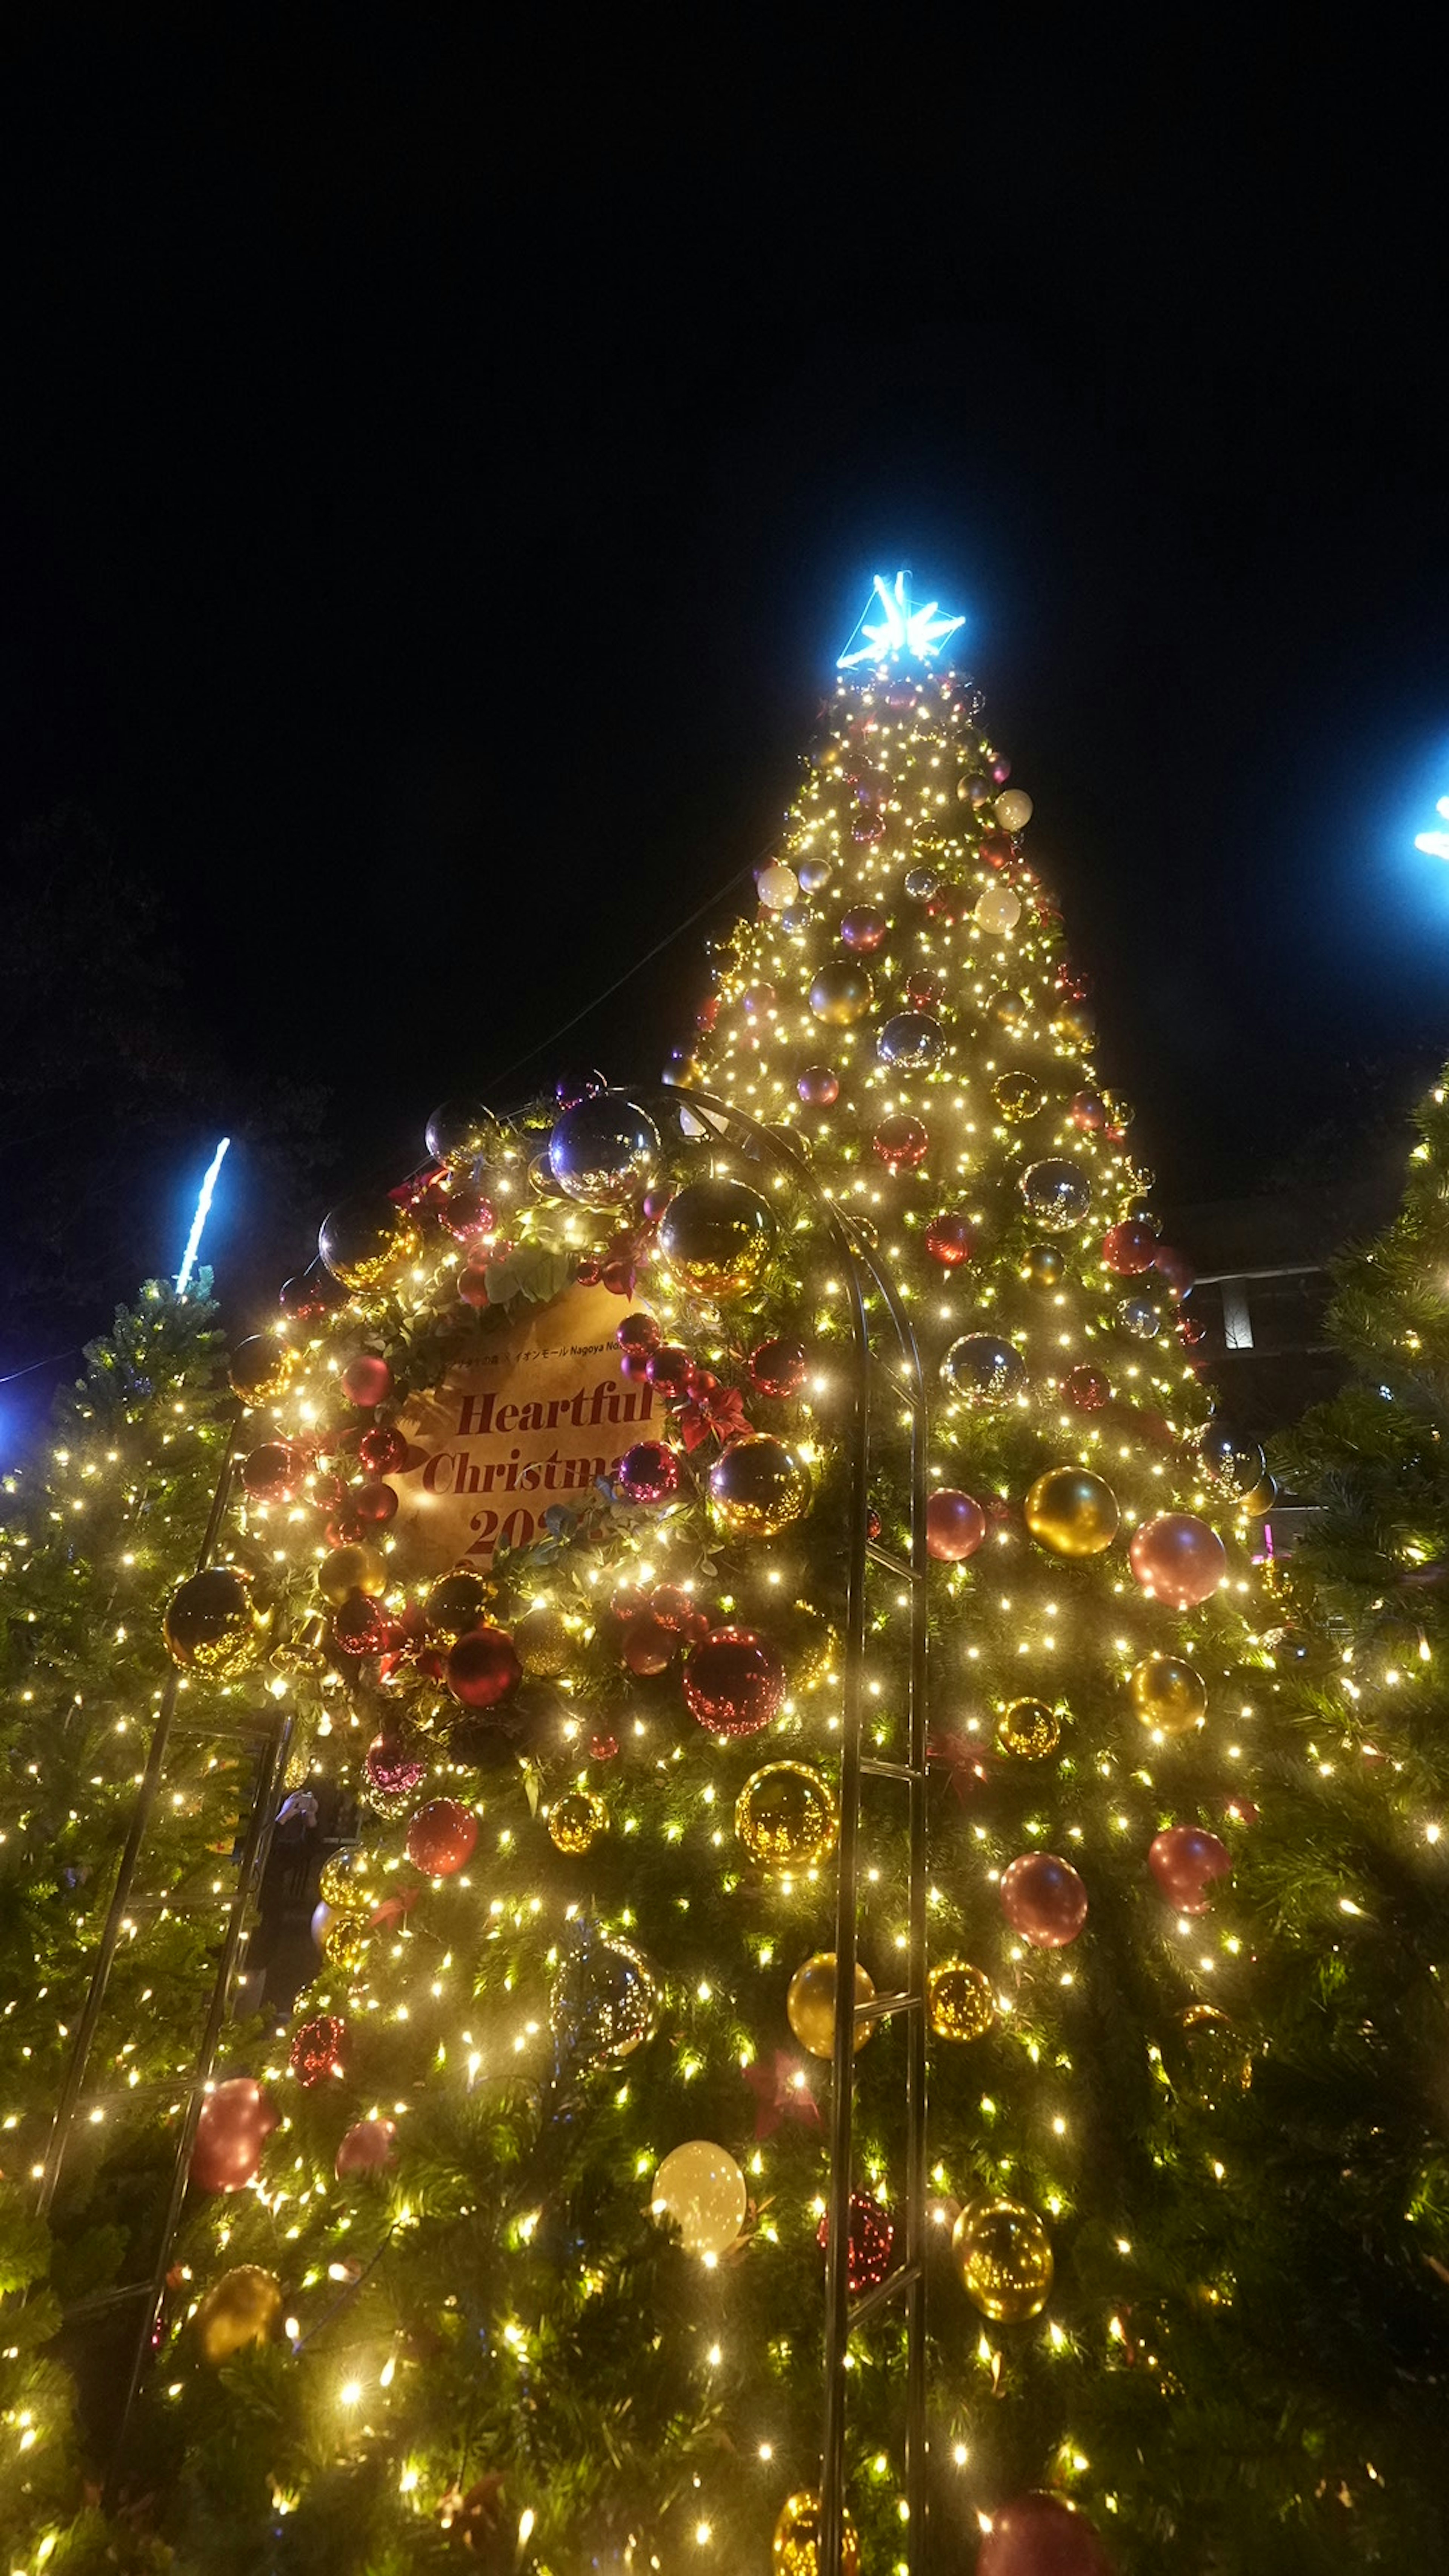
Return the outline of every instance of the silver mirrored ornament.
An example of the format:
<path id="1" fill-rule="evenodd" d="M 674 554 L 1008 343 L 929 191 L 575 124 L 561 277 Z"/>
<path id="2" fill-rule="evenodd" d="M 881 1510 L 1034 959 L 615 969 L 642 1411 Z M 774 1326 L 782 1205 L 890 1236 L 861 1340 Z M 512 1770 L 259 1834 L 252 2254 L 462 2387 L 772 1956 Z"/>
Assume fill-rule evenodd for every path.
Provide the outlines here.
<path id="1" fill-rule="evenodd" d="M 1049 1231 L 1064 1232 L 1082 1223 L 1091 1210 L 1091 1187 L 1086 1174 L 1078 1164 L 1063 1158 L 1050 1158 L 1031 1165 L 1021 1178 L 1020 1188 L 1027 1207 L 1035 1220 Z"/>
<path id="2" fill-rule="evenodd" d="M 497 1123 L 491 1111 L 479 1102 L 456 1100 L 443 1103 L 428 1118 L 424 1135 L 427 1151 L 434 1161 L 456 1166 L 472 1161 L 484 1154 L 491 1140 L 497 1139 Z"/>
<path id="3" fill-rule="evenodd" d="M 586 1922 L 580 1928 L 573 1948 L 557 1972 L 549 1996 L 549 2020 L 561 2063 L 573 2071 L 588 2071 L 625 2058 L 652 2036 L 657 2026 L 659 1999 L 653 1971 L 633 1946 Z"/>
<path id="4" fill-rule="evenodd" d="M 796 872 L 800 887 L 807 894 L 817 893 L 828 884 L 831 874 L 831 864 L 823 859 L 806 859 L 800 864 Z"/>
<path id="5" fill-rule="evenodd" d="M 621 1091 L 608 1091 L 582 1100 L 562 1115 L 551 1132 L 548 1151 L 553 1177 L 565 1195 L 585 1205 L 607 1208 L 624 1205 L 649 1183 L 659 1166 L 661 1141 L 653 1120 Z"/>
<path id="6" fill-rule="evenodd" d="M 941 1363 L 940 1376 L 948 1391 L 963 1401 L 980 1409 L 1008 1405 L 1026 1384 L 1027 1372 L 1021 1353 L 1010 1343 L 994 1335 L 979 1333 L 961 1337 L 950 1346 Z"/>
<path id="7" fill-rule="evenodd" d="M 911 870 L 905 878 L 905 892 L 913 900 L 928 901 L 938 890 L 942 881 L 940 871 L 930 867 L 919 867 Z"/>
<path id="8" fill-rule="evenodd" d="M 878 1032 L 877 1053 L 882 1061 L 900 1070 L 923 1070 L 938 1062 L 945 1049 L 945 1034 L 938 1021 L 926 1014 L 908 1012 L 893 1015 Z"/>
<path id="9" fill-rule="evenodd" d="M 1213 1420 L 1199 1434 L 1197 1447 L 1205 1469 L 1215 1482 L 1234 1495 L 1247 1496 L 1258 1486 L 1267 1472 L 1265 1453 L 1259 1443 L 1222 1421 Z"/>
<path id="10" fill-rule="evenodd" d="M 1160 1310 L 1149 1299 L 1138 1296 L 1124 1299 L 1119 1303 L 1116 1311 L 1120 1322 L 1124 1329 L 1135 1338 L 1143 1340 L 1153 1339 L 1161 1332 L 1163 1320 Z"/>

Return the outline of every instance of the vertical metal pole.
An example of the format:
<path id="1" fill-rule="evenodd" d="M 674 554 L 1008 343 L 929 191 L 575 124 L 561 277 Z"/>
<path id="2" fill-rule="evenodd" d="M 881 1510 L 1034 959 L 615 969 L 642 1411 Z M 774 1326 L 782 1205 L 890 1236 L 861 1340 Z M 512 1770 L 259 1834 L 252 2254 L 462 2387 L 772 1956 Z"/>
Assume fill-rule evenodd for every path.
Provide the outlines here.
<path id="1" fill-rule="evenodd" d="M 179 1691 L 180 1673 L 174 1667 L 167 1677 L 84 2004 L 63 2077 L 37 2199 L 38 2215 L 48 2215 L 59 2183 L 123 1925 L 131 1899 L 140 1850 L 155 1807 Z M 229 1485 L 235 1434 L 241 1411 L 238 1406 L 227 1425 L 222 1462 L 194 1571 L 204 1570 L 217 1535 Z"/>
<path id="2" fill-rule="evenodd" d="M 927 2553 L 926 2406 L 927 1980 L 928 1664 L 928 1614 L 926 1529 L 928 1420 L 918 1352 L 911 1333 L 902 1354 L 914 1374 L 911 1473 L 912 1505 L 912 1616 L 910 1706 L 910 1835 L 909 1984 L 918 2006 L 908 2017 L 907 2124 L 907 2265 L 914 2268 L 908 2289 L 908 2367 L 905 2471 L 910 2566 L 923 2571 Z"/>

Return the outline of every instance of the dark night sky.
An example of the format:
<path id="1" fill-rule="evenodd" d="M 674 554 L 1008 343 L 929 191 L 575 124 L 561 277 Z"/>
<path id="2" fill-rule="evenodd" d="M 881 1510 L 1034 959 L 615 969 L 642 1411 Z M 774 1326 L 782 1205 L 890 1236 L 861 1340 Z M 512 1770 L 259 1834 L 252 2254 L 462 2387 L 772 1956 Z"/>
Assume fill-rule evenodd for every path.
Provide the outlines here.
<path id="1" fill-rule="evenodd" d="M 802 12 L 792 36 L 743 13 L 600 29 L 586 58 L 555 13 L 535 61 L 499 52 L 498 12 L 406 7 L 80 10 L 15 10 L 0 41 L 0 843 L 63 799 L 84 803 L 163 904 L 162 939 L 185 974 L 175 1020 L 219 1051 L 232 1118 L 260 1073 L 326 1084 L 324 1188 L 407 1167 L 438 1096 L 482 1091 L 762 846 L 871 573 L 901 563 L 968 615 L 994 731 L 1038 802 L 1030 855 L 1057 888 L 1098 995 L 1104 1071 L 1139 1097 L 1151 1158 L 1177 1199 L 1262 1189 L 1307 1125 L 1351 1125 L 1379 1064 L 1406 1097 L 1449 1044 L 1449 874 L 1410 847 L 1449 782 L 1449 529 L 1442 135 L 1431 58 L 1365 36 L 1308 64 L 1255 58 L 1224 30 L 1151 50 L 1036 12 L 1005 40 L 965 11 L 861 21 Z M 655 1074 L 705 980 L 696 930 L 546 1058 Z M 239 1315 L 310 1247 L 277 1231 L 241 1154 L 212 1244 Z M 157 1268 L 170 1264 L 214 1130 L 209 1107 L 188 1162 L 144 1175 Z M 7 1327 L 0 1273 L 0 1371 L 44 1355 L 44 1322 Z M 93 1326 L 57 1288 L 57 1335 Z M 26 1189 L 24 1143 L 6 1154 L 9 1191 Z"/>

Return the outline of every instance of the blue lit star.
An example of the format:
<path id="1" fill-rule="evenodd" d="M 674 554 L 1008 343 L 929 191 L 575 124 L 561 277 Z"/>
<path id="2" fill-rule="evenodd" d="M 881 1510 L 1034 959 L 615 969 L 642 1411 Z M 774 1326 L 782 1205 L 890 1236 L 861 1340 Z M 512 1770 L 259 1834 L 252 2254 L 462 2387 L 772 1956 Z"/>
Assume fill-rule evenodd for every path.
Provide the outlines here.
<path id="1" fill-rule="evenodd" d="M 1420 852 L 1449 862 L 1449 830 L 1430 830 L 1416 836 L 1414 845 Z M 1436 811 L 1449 824 L 1449 795 L 1437 800 Z"/>
<path id="2" fill-rule="evenodd" d="M 873 591 L 883 613 L 878 623 L 868 623 L 869 609 L 865 612 L 837 666 L 842 670 L 868 663 L 874 664 L 903 655 L 922 660 L 929 658 L 965 623 L 964 617 L 941 614 L 936 600 L 917 606 L 911 596 L 909 571 L 901 570 L 891 585 L 881 575 L 874 576 Z"/>

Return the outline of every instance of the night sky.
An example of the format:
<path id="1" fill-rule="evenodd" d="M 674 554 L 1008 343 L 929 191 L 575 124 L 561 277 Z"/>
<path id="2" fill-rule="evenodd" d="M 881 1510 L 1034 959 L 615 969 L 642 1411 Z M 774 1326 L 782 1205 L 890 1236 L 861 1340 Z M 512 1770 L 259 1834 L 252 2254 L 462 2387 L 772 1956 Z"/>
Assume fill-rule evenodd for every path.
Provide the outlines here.
<path id="1" fill-rule="evenodd" d="M 1005 44 L 965 11 L 859 21 L 821 13 L 598 24 L 585 55 L 555 14 L 529 62 L 493 12 L 439 8 L 70 10 L 13 10 L 0 43 L 0 834 L 15 904 L 29 828 L 58 809 L 91 817 L 123 876 L 156 898 L 152 940 L 174 978 L 164 1020 L 194 1115 L 137 1144 L 100 1068 L 47 1119 L 15 1105 L 3 1164 L 12 1211 L 67 1177 L 53 1288 L 0 1296 L 0 1373 L 94 1330 L 144 1267 L 172 1268 L 219 1118 L 240 1132 L 210 1244 L 233 1321 L 254 1329 L 331 1193 L 411 1166 L 430 1105 L 460 1090 L 506 1100 L 571 1062 L 654 1077 L 706 985 L 702 923 L 541 1056 L 516 1064 L 764 848 L 873 571 L 911 564 L 919 587 L 961 610 L 993 733 L 1038 804 L 1028 855 L 1057 890 L 1100 1008 L 1102 1073 L 1138 1098 L 1148 1154 L 1176 1202 L 1271 1190 L 1303 1154 L 1351 1155 L 1377 1103 L 1408 1101 L 1449 1046 L 1449 871 L 1411 848 L 1449 784 L 1449 528 L 1442 130 L 1429 57 L 1316 37 L 1313 62 L 1254 60 L 1223 32 L 1143 48 L 1036 13 Z M 305 1087 L 312 1160 L 292 1198 L 247 1128 L 279 1085 Z M 60 1049 L 105 1003 L 105 954 L 59 977 L 46 1024 Z M 97 1161 L 128 1174 L 129 1221 L 90 1193 Z M 15 1412 L 31 1381 L 0 1391 L 0 1450 Z"/>

